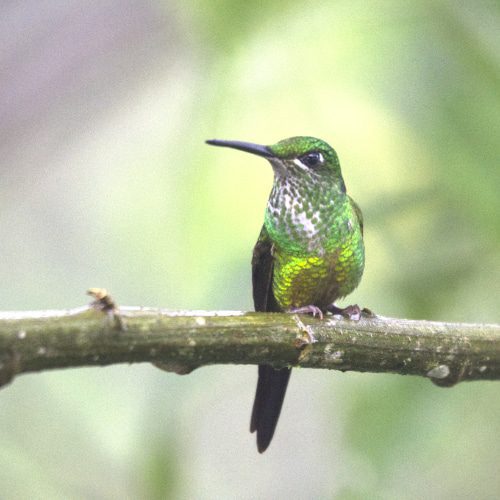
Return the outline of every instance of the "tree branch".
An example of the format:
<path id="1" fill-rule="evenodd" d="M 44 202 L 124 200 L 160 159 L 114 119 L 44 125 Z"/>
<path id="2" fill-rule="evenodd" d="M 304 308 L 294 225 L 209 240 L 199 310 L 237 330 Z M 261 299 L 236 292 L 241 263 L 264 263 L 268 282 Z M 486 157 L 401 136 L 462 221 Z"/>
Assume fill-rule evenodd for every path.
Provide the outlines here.
<path id="1" fill-rule="evenodd" d="M 295 366 L 366 372 L 387 372 L 425 376 L 440 386 L 450 386 L 462 380 L 500 380 L 500 325 L 447 323 L 395 319 L 364 315 L 358 322 L 327 317 L 323 320 L 293 314 L 189 311 L 175 312 L 149 308 L 123 307 L 118 310 L 113 303 L 96 307 L 97 301 L 89 306 L 65 311 L 11 312 L 0 313 L 0 385 L 7 383 L 17 374 L 59 368 L 123 363 L 152 362 L 161 368 L 180 373 L 188 373 L 198 366 L 214 364 L 271 364 L 276 367 Z M 307 339 L 311 334 L 318 340 L 310 344 Z"/>

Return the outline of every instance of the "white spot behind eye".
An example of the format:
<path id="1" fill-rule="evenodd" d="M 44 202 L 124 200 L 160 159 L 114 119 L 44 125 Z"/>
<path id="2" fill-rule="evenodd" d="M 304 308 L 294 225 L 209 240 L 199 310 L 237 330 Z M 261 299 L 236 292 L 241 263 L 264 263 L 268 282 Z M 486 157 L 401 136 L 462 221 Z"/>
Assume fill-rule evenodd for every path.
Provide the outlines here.
<path id="1" fill-rule="evenodd" d="M 293 160 L 293 163 L 303 170 L 310 170 L 310 167 L 309 167 L 302 162 L 299 158 L 297 158 Z M 323 153 L 318 152 L 316 153 L 318 156 L 318 164 L 322 164 L 324 162 L 324 158 L 322 154 Z"/>

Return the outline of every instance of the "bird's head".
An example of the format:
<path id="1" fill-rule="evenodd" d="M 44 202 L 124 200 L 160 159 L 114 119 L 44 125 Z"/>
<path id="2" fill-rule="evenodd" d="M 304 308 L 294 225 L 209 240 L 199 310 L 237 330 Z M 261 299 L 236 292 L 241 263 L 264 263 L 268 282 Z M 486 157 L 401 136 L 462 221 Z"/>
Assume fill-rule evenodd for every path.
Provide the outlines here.
<path id="1" fill-rule="evenodd" d="M 321 183 L 325 182 L 337 184 L 341 191 L 345 192 L 345 186 L 342 178 L 339 161 L 335 150 L 325 142 L 316 138 L 304 136 L 299 136 L 282 140 L 275 144 L 267 146 L 247 142 L 220 140 L 207 140 L 208 144 L 236 149 L 258 155 L 268 159 L 272 166 L 276 177 L 280 179 L 292 178 L 309 183 Z"/>

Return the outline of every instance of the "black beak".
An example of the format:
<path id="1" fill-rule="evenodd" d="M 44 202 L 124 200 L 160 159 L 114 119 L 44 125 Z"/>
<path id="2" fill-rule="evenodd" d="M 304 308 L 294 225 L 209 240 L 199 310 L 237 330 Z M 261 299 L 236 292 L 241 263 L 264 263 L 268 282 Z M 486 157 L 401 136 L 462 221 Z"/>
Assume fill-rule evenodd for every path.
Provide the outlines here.
<path id="1" fill-rule="evenodd" d="M 267 146 L 260 145 L 241 141 L 221 140 L 213 139 L 215 140 L 207 140 L 206 143 L 210 145 L 232 148 L 267 158 L 272 158 L 274 157 L 273 153 L 269 150 Z"/>

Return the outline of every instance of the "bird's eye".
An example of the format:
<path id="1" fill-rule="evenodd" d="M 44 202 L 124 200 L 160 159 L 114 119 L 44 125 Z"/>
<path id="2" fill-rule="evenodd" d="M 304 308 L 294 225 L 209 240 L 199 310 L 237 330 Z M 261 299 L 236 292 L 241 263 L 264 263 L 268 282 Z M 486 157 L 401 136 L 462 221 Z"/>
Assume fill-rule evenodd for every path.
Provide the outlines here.
<path id="1" fill-rule="evenodd" d="M 299 159 L 302 163 L 308 167 L 315 167 L 322 163 L 323 161 L 323 156 L 318 152 L 310 152 L 300 157 Z"/>

